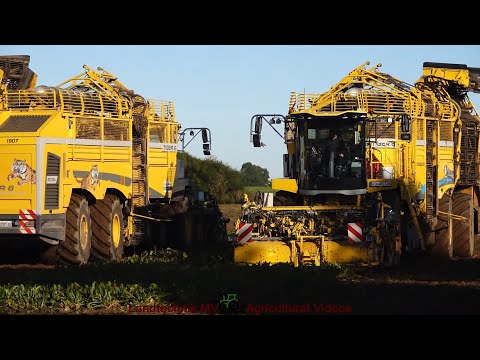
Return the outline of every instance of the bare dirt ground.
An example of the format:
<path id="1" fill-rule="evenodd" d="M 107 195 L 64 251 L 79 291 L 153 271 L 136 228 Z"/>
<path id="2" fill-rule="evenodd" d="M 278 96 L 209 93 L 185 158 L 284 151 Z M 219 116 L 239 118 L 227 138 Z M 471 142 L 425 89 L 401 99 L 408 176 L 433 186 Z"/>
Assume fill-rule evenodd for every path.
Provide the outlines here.
<path id="1" fill-rule="evenodd" d="M 431 314 L 435 315 L 456 314 L 480 314 L 480 248 L 477 243 L 476 255 L 473 259 L 451 260 L 441 260 L 428 255 L 413 255 L 403 258 L 400 267 L 392 269 L 383 269 L 379 267 L 347 267 L 340 276 L 328 277 L 321 275 L 321 269 L 275 269 L 248 267 L 235 267 L 224 262 L 220 265 L 170 267 L 162 274 L 164 270 L 140 264 L 136 265 L 136 273 L 140 268 L 153 273 L 145 276 L 148 281 L 158 278 L 159 286 L 169 287 L 173 277 L 178 283 L 175 292 L 182 286 L 188 287 L 197 286 L 189 297 L 172 299 L 172 303 L 194 303 L 199 293 L 198 303 L 219 301 L 219 294 L 224 294 L 222 289 L 237 293 L 240 301 L 240 313 L 252 313 L 253 307 L 264 304 L 316 304 L 349 306 L 351 310 L 350 314 L 381 314 L 385 315 L 408 314 Z M 57 271 L 54 265 L 39 264 L 38 249 L 29 252 L 16 246 L 8 247 L 3 242 L 0 246 L 0 284 L 29 282 L 33 273 L 37 281 L 55 282 L 56 276 L 51 274 Z M 122 281 L 123 274 L 109 274 L 104 271 L 95 270 L 96 281 L 105 281 L 109 280 Z M 124 282 L 137 281 L 128 270 L 129 264 L 122 264 L 122 268 L 125 272 Z M 318 313 L 312 306 L 309 313 Z M 65 282 L 65 272 L 61 275 Z M 217 283 L 211 279 L 217 277 Z M 192 278 L 196 279 L 192 284 Z"/>
<path id="2" fill-rule="evenodd" d="M 352 303 L 357 304 L 356 308 L 362 313 L 385 314 L 480 314 L 480 258 L 465 260 L 456 260 L 444 261 L 432 259 L 427 256 L 417 256 L 404 260 L 399 268 L 386 270 L 377 268 L 369 269 L 355 269 L 354 274 L 343 281 L 353 286 L 360 285 L 364 290 L 361 298 L 351 298 Z"/>

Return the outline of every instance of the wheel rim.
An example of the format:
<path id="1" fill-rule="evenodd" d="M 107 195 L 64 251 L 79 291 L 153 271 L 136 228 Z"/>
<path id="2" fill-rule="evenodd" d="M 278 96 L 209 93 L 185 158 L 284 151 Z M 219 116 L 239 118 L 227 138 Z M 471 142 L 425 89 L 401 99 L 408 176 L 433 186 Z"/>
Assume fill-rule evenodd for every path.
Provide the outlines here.
<path id="1" fill-rule="evenodd" d="M 85 215 L 82 215 L 80 219 L 80 244 L 83 250 L 87 248 L 88 240 L 88 233 L 89 231 L 87 219 Z"/>
<path id="2" fill-rule="evenodd" d="M 115 214 L 114 215 L 112 223 L 112 241 L 115 248 L 119 246 L 120 242 L 120 232 L 121 234 L 120 227 L 121 229 L 119 215 Z"/>

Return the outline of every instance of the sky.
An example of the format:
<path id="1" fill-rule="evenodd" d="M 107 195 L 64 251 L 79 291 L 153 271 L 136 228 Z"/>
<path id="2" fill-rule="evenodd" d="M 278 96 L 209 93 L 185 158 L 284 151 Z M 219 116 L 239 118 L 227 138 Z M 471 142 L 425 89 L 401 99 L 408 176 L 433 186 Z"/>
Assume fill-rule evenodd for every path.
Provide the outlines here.
<path id="1" fill-rule="evenodd" d="M 268 169 L 271 178 L 283 177 L 283 163 L 282 156 L 286 151 L 284 141 L 264 123 L 261 141 L 267 146 L 255 149 L 250 141 L 250 122 L 253 115 L 264 113 L 287 114 L 290 92 L 322 93 L 329 89 L 356 67 L 369 60 L 370 67 L 380 62 L 383 66 L 380 70 L 413 85 L 421 75 L 423 62 L 438 62 L 464 64 L 470 67 L 480 67 L 480 45 L 461 45 L 457 46 L 437 45 L 207 45 L 33 45 L 0 45 L 0 55 L 31 55 L 30 66 L 38 75 L 37 85 L 54 86 L 75 75 L 82 73 L 84 64 L 94 68 L 101 67 L 117 76 L 122 83 L 144 97 L 174 101 L 177 121 L 184 127 L 208 127 L 212 134 L 212 156 L 239 171 L 243 163 L 248 162 Z M 201 141 L 198 137 L 185 150 L 195 156 L 203 158 Z M 469 94 L 474 105 L 480 112 L 480 94 Z M 283 134 L 283 123 L 276 128 Z"/>

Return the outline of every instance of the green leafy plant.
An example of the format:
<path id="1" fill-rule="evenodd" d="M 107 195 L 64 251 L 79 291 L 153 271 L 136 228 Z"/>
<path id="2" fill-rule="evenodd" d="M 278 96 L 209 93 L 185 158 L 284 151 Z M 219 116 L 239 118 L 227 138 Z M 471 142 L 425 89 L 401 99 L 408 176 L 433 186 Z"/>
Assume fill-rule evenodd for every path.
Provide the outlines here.
<path id="1" fill-rule="evenodd" d="M 0 313 L 40 313 L 63 312 L 76 312 L 88 309 L 107 309 L 113 307 L 120 307 L 126 309 L 129 304 L 158 304 L 164 301 L 166 294 L 154 283 L 144 286 L 137 284 L 119 284 L 110 281 L 106 282 L 93 282 L 89 284 L 83 284 L 73 283 L 66 285 L 55 284 L 49 285 L 26 285 L 22 284 L 16 285 L 7 284 L 0 287 Z"/>

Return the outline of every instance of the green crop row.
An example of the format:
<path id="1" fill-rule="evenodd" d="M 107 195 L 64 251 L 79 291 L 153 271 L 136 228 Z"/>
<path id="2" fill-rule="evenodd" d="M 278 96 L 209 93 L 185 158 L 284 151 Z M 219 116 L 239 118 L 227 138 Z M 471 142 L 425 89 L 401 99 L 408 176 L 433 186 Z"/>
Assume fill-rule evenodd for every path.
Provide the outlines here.
<path id="1" fill-rule="evenodd" d="M 186 253 L 181 251 L 169 248 L 153 251 L 146 251 L 140 254 L 135 254 L 121 259 L 117 262 L 135 264 L 141 264 L 164 263 L 182 263 L 186 261 L 188 257 Z"/>
<path id="2" fill-rule="evenodd" d="M 162 292 L 158 285 L 153 283 L 148 286 L 144 286 L 137 284 L 119 284 L 109 281 L 107 282 L 95 282 L 88 284 L 71 283 L 67 285 L 55 284 L 50 285 L 28 284 L 8 284 L 0 286 L 0 313 L 38 313 L 81 312 L 85 310 L 112 309 L 121 309 L 126 310 L 129 304 L 133 306 L 139 304 L 144 305 L 157 304 L 161 303 L 166 294 Z"/>

